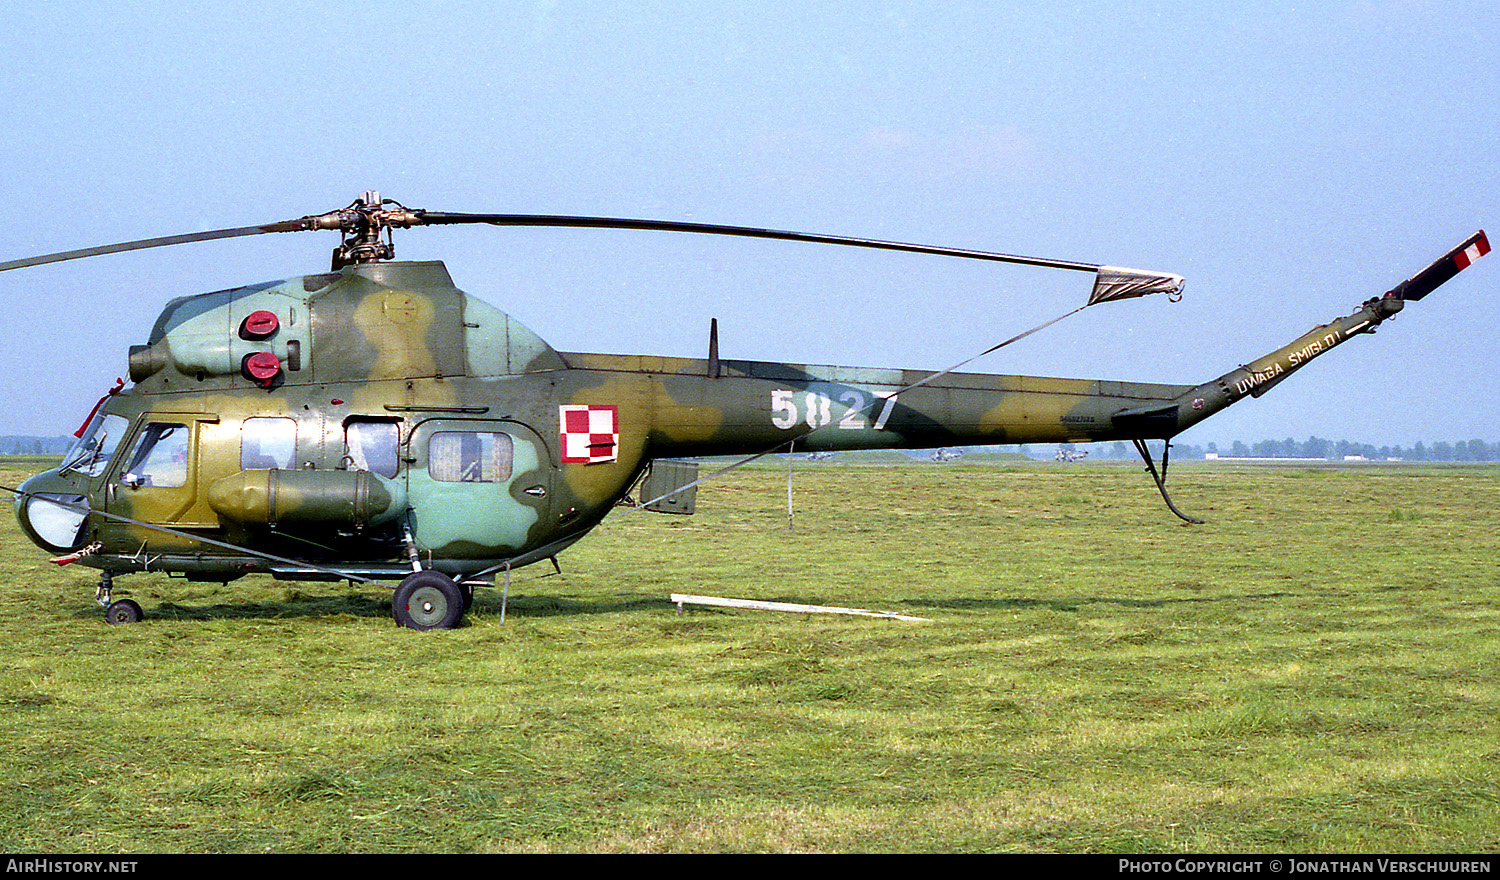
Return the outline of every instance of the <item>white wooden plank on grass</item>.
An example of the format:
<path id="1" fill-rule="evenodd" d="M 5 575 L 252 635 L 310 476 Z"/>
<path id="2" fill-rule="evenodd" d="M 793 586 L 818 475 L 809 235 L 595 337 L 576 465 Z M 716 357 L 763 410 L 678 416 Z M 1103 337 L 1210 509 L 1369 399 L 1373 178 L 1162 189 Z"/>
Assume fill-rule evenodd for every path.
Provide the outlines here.
<path id="1" fill-rule="evenodd" d="M 678 606 L 679 614 L 684 604 L 702 605 L 797 613 L 820 613 L 868 616 L 916 622 L 930 622 L 929 619 L 896 613 L 850 608 L 717 597 L 686 594 L 671 594 L 670 600 Z"/>

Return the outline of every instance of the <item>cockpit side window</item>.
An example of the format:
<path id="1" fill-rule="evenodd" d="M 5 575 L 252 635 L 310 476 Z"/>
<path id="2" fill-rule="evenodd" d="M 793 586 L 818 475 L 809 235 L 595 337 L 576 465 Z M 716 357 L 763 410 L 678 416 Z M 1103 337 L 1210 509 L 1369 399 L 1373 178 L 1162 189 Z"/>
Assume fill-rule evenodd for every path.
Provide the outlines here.
<path id="1" fill-rule="evenodd" d="M 349 421 L 345 427 L 346 452 L 344 461 L 350 470 L 365 470 L 388 478 L 395 477 L 399 466 L 399 424 L 389 421 Z"/>
<path id="2" fill-rule="evenodd" d="M 132 449 L 121 477 L 121 482 L 132 487 L 174 488 L 184 486 L 187 482 L 190 430 L 186 425 L 178 423 L 150 423 L 141 432 Z"/>
<path id="3" fill-rule="evenodd" d="M 241 439 L 242 443 L 240 466 L 242 470 L 277 469 L 288 470 L 294 467 L 296 447 L 296 421 L 290 418 L 278 417 L 256 417 L 246 419 L 242 425 Z"/>
<path id="4" fill-rule="evenodd" d="M 101 412 L 96 415 L 65 456 L 61 466 L 63 470 L 77 470 L 89 476 L 98 476 L 106 471 L 116 449 L 129 427 L 129 422 L 117 414 L 106 414 Z"/>

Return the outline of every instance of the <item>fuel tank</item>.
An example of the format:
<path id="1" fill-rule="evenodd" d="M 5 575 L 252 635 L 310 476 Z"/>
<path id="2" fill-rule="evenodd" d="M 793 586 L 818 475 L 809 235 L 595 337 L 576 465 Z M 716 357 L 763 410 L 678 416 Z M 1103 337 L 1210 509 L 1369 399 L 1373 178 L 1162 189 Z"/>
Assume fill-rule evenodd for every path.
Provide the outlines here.
<path id="1" fill-rule="evenodd" d="M 404 485 L 364 470 L 269 470 L 243 470 L 213 482 L 208 491 L 208 505 L 221 516 L 240 523 L 253 525 L 320 524 L 361 528 L 386 522 L 400 515 L 406 506 Z"/>

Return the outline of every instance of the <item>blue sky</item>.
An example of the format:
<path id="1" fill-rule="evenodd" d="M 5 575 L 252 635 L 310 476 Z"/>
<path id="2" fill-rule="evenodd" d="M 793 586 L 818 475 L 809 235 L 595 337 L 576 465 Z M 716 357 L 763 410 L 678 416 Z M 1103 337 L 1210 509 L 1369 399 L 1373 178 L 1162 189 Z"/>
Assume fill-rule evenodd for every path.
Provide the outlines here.
<path id="1" fill-rule="evenodd" d="M 758 3 L 409 2 L 249 3 L 229 8 L 141 2 L 29 4 L 9 11 L 0 43 L 0 164 L 10 219 L 0 260 L 124 240 L 275 221 L 342 207 L 367 188 L 429 210 L 642 216 L 895 239 L 1172 271 L 1188 278 L 1184 300 L 1146 299 L 1098 306 L 969 367 L 986 372 L 1172 382 L 1204 382 L 1387 290 L 1486 224 L 1500 239 L 1500 12 L 1485 2 L 1171 3 Z M 630 232 L 474 228 L 399 233 L 399 257 L 445 260 L 458 285 L 512 313 L 559 349 L 703 356 L 709 319 L 719 317 L 724 357 L 939 370 L 1083 302 L 1089 278 L 1073 273 L 806 245 Z M 124 367 L 129 344 L 144 342 L 160 306 L 177 296 L 326 270 L 332 237 L 273 235 L 103 257 L 0 274 L 0 362 L 10 403 L 0 433 L 68 432 Z M 1259 400 L 1243 402 L 1182 436 L 1190 444 L 1316 435 L 1385 444 L 1500 438 L 1500 398 L 1494 388 L 1500 256 L 1490 256 L 1380 330 L 1325 357 Z"/>

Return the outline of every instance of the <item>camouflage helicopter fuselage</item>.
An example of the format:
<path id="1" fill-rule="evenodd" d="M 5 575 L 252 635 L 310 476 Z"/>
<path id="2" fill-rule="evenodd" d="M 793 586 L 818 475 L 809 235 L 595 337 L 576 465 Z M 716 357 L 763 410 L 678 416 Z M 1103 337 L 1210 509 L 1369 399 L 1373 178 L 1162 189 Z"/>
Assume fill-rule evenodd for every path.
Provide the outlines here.
<path id="1" fill-rule="evenodd" d="M 156 569 L 214 581 L 263 572 L 290 579 L 398 578 L 421 566 L 461 578 L 549 558 L 596 526 L 656 459 L 760 453 L 795 440 L 798 451 L 1165 439 L 1249 394 L 1257 395 L 1317 355 L 1381 322 L 1401 307 L 1400 299 L 1376 299 L 1243 368 L 1197 386 L 951 373 L 921 385 L 930 374 L 917 371 L 559 352 L 500 310 L 459 291 L 439 262 L 388 262 L 179 299 L 166 306 L 147 342 L 130 353 L 131 385 L 107 395 L 62 466 L 32 478 L 17 497 L 18 518 L 35 543 L 111 574 Z"/>

